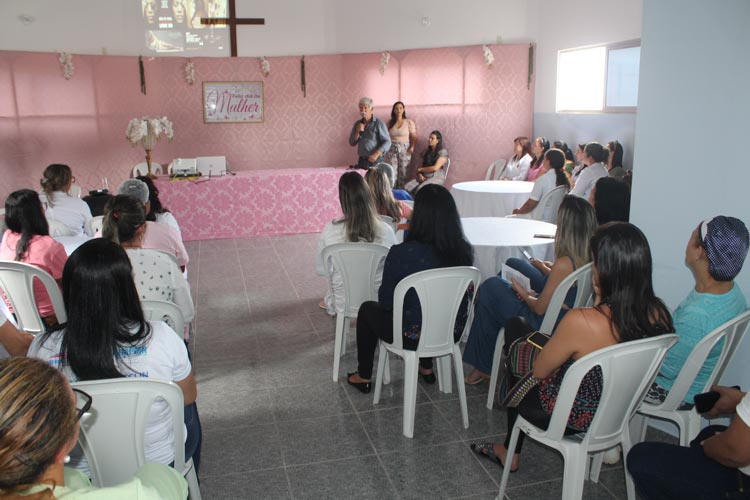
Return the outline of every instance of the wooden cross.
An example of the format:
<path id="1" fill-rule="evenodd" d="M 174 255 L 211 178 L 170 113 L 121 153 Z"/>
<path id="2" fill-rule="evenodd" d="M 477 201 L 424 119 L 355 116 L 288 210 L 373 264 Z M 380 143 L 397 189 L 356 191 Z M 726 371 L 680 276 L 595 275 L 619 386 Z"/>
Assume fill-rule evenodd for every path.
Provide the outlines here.
<path id="1" fill-rule="evenodd" d="M 265 19 L 261 18 L 237 18 L 236 13 L 235 0 L 227 0 L 229 7 L 229 17 L 225 18 L 201 18 L 201 25 L 229 25 L 230 31 L 231 57 L 237 57 L 237 36 L 236 29 L 237 25 L 265 25 Z"/>

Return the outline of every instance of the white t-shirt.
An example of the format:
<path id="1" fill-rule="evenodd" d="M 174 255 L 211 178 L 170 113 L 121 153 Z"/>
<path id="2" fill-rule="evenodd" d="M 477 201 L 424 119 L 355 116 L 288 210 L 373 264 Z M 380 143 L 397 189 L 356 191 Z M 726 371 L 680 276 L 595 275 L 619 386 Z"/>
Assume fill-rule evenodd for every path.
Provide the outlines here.
<path id="1" fill-rule="evenodd" d="M 141 377 L 175 382 L 185 380 L 191 374 L 191 367 L 186 348 L 181 338 L 162 321 L 149 321 L 151 333 L 145 343 L 141 345 L 121 347 L 120 352 L 122 359 L 117 365 L 118 371 L 130 377 Z M 158 400 L 152 406 L 145 435 L 145 454 L 147 462 L 156 462 L 169 465 L 174 459 L 174 439 L 172 429 L 172 417 L 167 402 Z M 52 333 L 43 344 L 44 335 L 38 335 L 32 343 L 28 353 L 28 357 L 38 358 L 63 372 L 71 383 L 78 380 L 72 370 L 59 353 L 65 329 Z"/>
<path id="2" fill-rule="evenodd" d="M 171 212 L 164 212 L 156 215 L 156 222 L 161 224 L 165 224 L 169 226 L 174 229 L 178 236 L 182 239 L 181 232 L 179 225 L 176 220 L 176 219 Z"/>
<path id="3" fill-rule="evenodd" d="M 82 200 L 69 195 L 61 191 L 54 191 L 50 200 L 44 193 L 40 194 L 40 200 L 46 204 L 45 215 L 48 221 L 56 221 L 62 224 L 70 231 L 70 236 L 81 236 L 85 234 L 89 236 L 94 236 L 85 232 L 88 222 L 92 217 L 89 206 Z"/>
<path id="4" fill-rule="evenodd" d="M 594 163 L 581 171 L 570 194 L 578 196 L 588 200 L 591 191 L 594 187 L 598 179 L 609 175 L 605 166 L 601 163 Z"/>
<path id="5" fill-rule="evenodd" d="M 507 163 L 499 179 L 505 179 L 517 181 L 526 181 L 529 169 L 533 159 L 528 153 L 519 159 L 515 159 L 511 158 Z"/>
<path id="6" fill-rule="evenodd" d="M 158 250 L 135 248 L 128 248 L 126 251 L 131 262 L 135 284 L 141 300 L 160 300 L 174 303 L 181 311 L 186 324 L 191 322 L 196 314 L 188 283 L 179 267 L 170 255 Z"/>
<path id="7" fill-rule="evenodd" d="M 750 392 L 745 394 L 745 395 L 737 406 L 736 411 L 737 417 L 741 419 L 749 428 L 750 426 Z M 738 469 L 744 474 L 750 476 L 750 465 Z"/>
<path id="8" fill-rule="evenodd" d="M 550 169 L 544 174 L 536 179 L 529 198 L 538 202 L 549 192 L 556 188 L 557 177 L 554 169 Z M 547 206 L 542 214 L 542 220 L 547 221 L 554 221 L 556 217 L 554 211 L 559 208 L 555 206 Z"/>
<path id="9" fill-rule="evenodd" d="M 329 287 L 324 300 L 327 307 L 327 312 L 331 315 L 344 311 L 345 303 L 343 280 L 339 272 L 331 265 L 326 270 L 322 256 L 323 249 L 327 246 L 339 243 L 347 243 L 345 225 L 340 218 L 327 223 L 321 234 L 318 244 L 318 251 L 316 255 L 316 272 L 322 276 L 329 276 Z M 382 220 L 377 219 L 376 236 L 373 243 L 385 246 L 389 248 L 397 242 L 393 228 Z M 376 281 L 378 287 L 382 278 L 382 268 L 384 263 L 381 263 L 378 268 Z"/>

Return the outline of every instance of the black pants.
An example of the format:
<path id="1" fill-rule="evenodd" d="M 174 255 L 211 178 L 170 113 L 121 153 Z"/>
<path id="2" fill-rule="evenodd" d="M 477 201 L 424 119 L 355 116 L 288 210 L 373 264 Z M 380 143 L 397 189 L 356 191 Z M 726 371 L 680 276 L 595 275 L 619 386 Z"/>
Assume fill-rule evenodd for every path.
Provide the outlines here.
<path id="1" fill-rule="evenodd" d="M 371 379 L 372 375 L 375 351 L 381 339 L 388 343 L 393 343 L 393 324 L 392 311 L 385 310 L 378 302 L 369 301 L 362 304 L 359 310 L 357 320 L 357 334 L 358 374 L 365 379 Z M 416 350 L 419 342 L 403 336 L 403 348 L 410 350 Z M 425 369 L 432 369 L 432 358 L 420 358 L 420 366 Z"/>

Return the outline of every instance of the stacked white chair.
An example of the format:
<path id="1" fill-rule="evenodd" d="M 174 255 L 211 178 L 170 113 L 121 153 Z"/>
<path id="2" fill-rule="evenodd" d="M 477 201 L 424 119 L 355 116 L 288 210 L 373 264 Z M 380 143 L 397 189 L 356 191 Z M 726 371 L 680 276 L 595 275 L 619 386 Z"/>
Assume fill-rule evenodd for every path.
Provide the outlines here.
<path id="1" fill-rule="evenodd" d="M 506 165 L 506 159 L 498 159 L 493 162 L 489 165 L 485 176 L 485 180 L 497 180 L 503 172 Z"/>
<path id="2" fill-rule="evenodd" d="M 67 322 L 67 316 L 60 289 L 54 278 L 42 269 L 26 263 L 11 261 L 0 261 L 0 288 L 5 294 L 16 316 L 19 329 L 32 334 L 42 333 L 46 330 L 46 326 L 37 309 L 33 288 L 33 282 L 35 278 L 41 282 L 49 296 L 57 319 L 60 324 Z"/>
<path id="3" fill-rule="evenodd" d="M 185 459 L 184 397 L 179 385 L 172 382 L 140 378 L 122 378 L 72 383 L 72 387 L 83 391 L 92 396 L 92 408 L 82 417 L 78 441 L 87 459 L 93 485 L 99 487 L 113 486 L 128 481 L 145 462 L 144 437 L 152 405 L 156 399 L 163 399 L 169 406 L 172 416 L 172 430 L 174 438 L 174 468 L 187 478 L 191 500 L 200 500 L 201 496 L 196 472 L 191 458 Z"/>
<path id="4" fill-rule="evenodd" d="M 521 431 L 530 438 L 561 452 L 564 460 L 562 499 L 582 499 L 585 478 L 590 469 L 591 480 L 597 481 L 601 461 L 596 459 L 589 470 L 587 454 L 603 452 L 620 444 L 626 457 L 631 445 L 631 441 L 628 424 L 656 376 L 666 352 L 678 339 L 673 333 L 656 337 L 617 344 L 594 352 L 582 357 L 570 366 L 563 379 L 547 430 L 536 427 L 521 416 L 517 419 L 512 431 L 508 449 L 514 449 Z M 601 368 L 603 376 L 602 393 L 598 408 L 589 428 L 584 435 L 564 436 L 573 403 L 584 376 L 597 365 Z M 504 467 L 498 499 L 503 500 L 509 476 L 510 467 Z M 626 489 L 629 500 L 635 500 L 635 489 L 630 475 L 626 473 Z"/>
<path id="5" fill-rule="evenodd" d="M 592 272 L 592 264 L 588 263 L 573 272 L 559 283 L 550 300 L 539 331 L 551 335 L 569 290 L 576 285 L 576 296 L 573 304 L 573 308 L 589 306 L 593 297 Z M 498 381 L 504 343 L 504 327 L 499 333 L 496 342 L 486 406 L 488 409 L 492 409 Z"/>
<path id="6" fill-rule="evenodd" d="M 376 275 L 378 267 L 387 255 L 389 248 L 381 245 L 370 243 L 343 243 L 326 246 L 323 250 L 322 259 L 327 270 L 330 261 L 342 277 L 344 286 L 345 308 L 344 312 L 336 314 L 336 321 L 333 370 L 333 382 L 338 381 L 340 358 L 345 352 L 346 335 L 348 331 L 350 318 L 356 318 L 361 304 L 367 301 L 377 300 Z"/>
<path id="7" fill-rule="evenodd" d="M 405 359 L 403 433 L 408 438 L 413 438 L 419 359 L 427 357 L 437 358 L 438 378 L 441 388 L 450 393 L 450 365 L 448 355 L 453 357 L 464 429 L 469 426 L 461 353 L 458 342 L 454 340 L 454 326 L 466 292 L 472 284 L 474 293 L 468 306 L 465 330 L 469 328 L 473 313 L 474 298 L 481 279 L 478 268 L 466 266 L 434 269 L 415 273 L 400 281 L 394 290 L 393 325 L 393 344 L 380 341 L 378 364 L 373 404 L 379 403 L 384 378 L 389 377 L 387 365 L 388 352 Z M 403 349 L 403 305 L 407 292 L 412 289 L 416 292 L 422 310 L 422 322 L 419 343 L 416 350 Z"/>
<path id="8" fill-rule="evenodd" d="M 146 162 L 143 162 L 136 165 L 133 170 L 133 178 L 140 176 L 148 175 L 148 166 Z M 161 165 L 157 163 L 152 162 L 151 166 L 152 174 L 155 175 L 163 175 L 163 169 Z"/>
<path id="9" fill-rule="evenodd" d="M 181 338 L 185 328 L 185 323 L 183 315 L 179 308 L 175 304 L 171 302 L 155 300 L 142 300 L 141 304 L 145 319 L 155 321 L 163 321 L 178 334 Z"/>

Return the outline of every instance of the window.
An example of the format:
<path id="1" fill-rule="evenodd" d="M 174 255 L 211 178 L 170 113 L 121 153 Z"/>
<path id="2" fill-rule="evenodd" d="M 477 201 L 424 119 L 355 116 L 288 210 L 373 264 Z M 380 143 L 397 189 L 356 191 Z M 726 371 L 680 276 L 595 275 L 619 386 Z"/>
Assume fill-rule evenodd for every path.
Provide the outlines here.
<path id="1" fill-rule="evenodd" d="M 634 112 L 637 104 L 640 52 L 640 41 L 635 41 L 566 50 L 558 52 L 556 104 L 556 112 Z"/>

